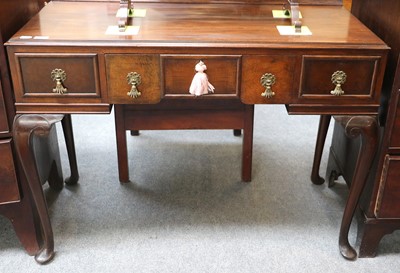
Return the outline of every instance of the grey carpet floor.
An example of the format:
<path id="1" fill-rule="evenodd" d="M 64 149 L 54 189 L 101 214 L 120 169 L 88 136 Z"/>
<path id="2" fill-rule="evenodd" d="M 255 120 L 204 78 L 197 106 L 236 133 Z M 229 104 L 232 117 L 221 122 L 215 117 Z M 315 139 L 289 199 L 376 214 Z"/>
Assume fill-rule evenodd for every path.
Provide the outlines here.
<path id="1" fill-rule="evenodd" d="M 288 116 L 283 106 L 257 106 L 255 116 L 253 167 L 252 183 L 241 183 L 241 137 L 234 137 L 231 130 L 161 131 L 144 131 L 137 137 L 128 136 L 130 183 L 122 185 L 118 182 L 117 163 L 113 115 L 73 115 L 73 121 L 80 175 L 79 185 L 67 186 L 58 194 L 44 186 L 55 237 L 56 256 L 49 265 L 40 266 L 24 252 L 8 220 L 0 216 L 0 272 L 214 272 L 218 273 L 299 272 L 400 272 L 400 233 L 396 232 L 383 238 L 380 244 L 378 256 L 372 259 L 361 259 L 351 262 L 341 257 L 338 250 L 338 232 L 348 190 L 342 180 L 332 188 L 313 185 L 309 180 L 319 116 Z M 62 133 L 58 130 L 65 177 L 69 173 Z M 325 149 L 320 174 L 324 175 L 330 142 L 331 132 Z M 354 245 L 356 238 L 355 220 L 350 231 L 350 242 Z"/>

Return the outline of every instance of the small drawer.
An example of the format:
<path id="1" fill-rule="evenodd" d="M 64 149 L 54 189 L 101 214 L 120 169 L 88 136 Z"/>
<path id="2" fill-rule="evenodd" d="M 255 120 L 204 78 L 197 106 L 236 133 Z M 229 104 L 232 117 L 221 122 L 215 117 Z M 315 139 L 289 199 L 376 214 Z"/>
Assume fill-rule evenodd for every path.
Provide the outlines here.
<path id="1" fill-rule="evenodd" d="M 0 140 L 0 200 L 0 204 L 4 204 L 9 203 L 16 202 L 20 201 L 20 196 L 16 173 L 11 145 L 11 139 L 7 139 L 3 140 Z"/>
<path id="2" fill-rule="evenodd" d="M 161 98 L 160 77 L 160 59 L 159 55 L 121 54 L 107 54 L 105 57 L 107 74 L 108 94 L 110 103 L 119 104 L 154 104 L 159 102 Z"/>
<path id="3" fill-rule="evenodd" d="M 162 64 L 163 84 L 163 94 L 166 98 L 171 97 L 194 97 L 189 92 L 192 81 L 196 73 L 195 68 L 196 64 L 200 61 L 203 61 L 207 68 L 205 72 L 209 83 L 215 88 L 213 93 L 205 94 L 202 98 L 211 97 L 228 97 L 239 98 L 239 73 L 241 56 L 233 55 L 161 55 Z"/>
<path id="4" fill-rule="evenodd" d="M 400 173 L 400 156 L 386 155 L 382 172 L 381 177 L 379 183 L 379 188 L 375 206 L 375 214 L 377 218 L 400 218 L 400 185 L 399 181 Z"/>
<path id="5" fill-rule="evenodd" d="M 362 102 L 378 103 L 379 93 L 375 89 L 380 58 L 380 56 L 336 56 L 314 55 L 304 55 L 302 61 L 302 66 L 300 84 L 299 99 L 315 100 L 313 102 L 329 100 L 330 103 L 335 104 L 349 103 L 352 104 L 357 103 L 357 99 Z"/>
<path id="6" fill-rule="evenodd" d="M 41 103 L 59 103 L 72 102 L 70 103 L 81 102 L 90 99 L 100 98 L 101 94 L 100 89 L 97 54 L 89 54 L 73 53 L 69 54 L 55 53 L 15 53 L 15 57 L 17 66 L 17 81 L 14 80 L 14 85 L 17 103 L 21 103 L 38 102 L 39 97 Z"/>
<path id="7" fill-rule="evenodd" d="M 295 63 L 295 56 L 273 55 L 264 55 L 260 56 L 243 56 L 242 73 L 241 96 L 242 102 L 248 104 L 289 103 L 293 95 L 293 83 Z"/>

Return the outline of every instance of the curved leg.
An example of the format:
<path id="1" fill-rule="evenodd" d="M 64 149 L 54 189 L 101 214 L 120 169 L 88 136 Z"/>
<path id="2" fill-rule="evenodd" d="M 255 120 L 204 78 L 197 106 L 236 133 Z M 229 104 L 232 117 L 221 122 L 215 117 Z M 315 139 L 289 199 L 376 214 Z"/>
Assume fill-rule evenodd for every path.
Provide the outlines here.
<path id="1" fill-rule="evenodd" d="M 73 133 L 71 116 L 70 114 L 66 114 L 62 120 L 62 126 L 65 139 L 68 156 L 70 167 L 71 172 L 71 176 L 64 181 L 68 185 L 73 185 L 77 183 L 79 179 L 79 176 L 77 164 L 77 159 L 76 155 L 75 148 Z"/>
<path id="2" fill-rule="evenodd" d="M 345 129 L 346 136 L 352 138 L 361 137 L 361 145 L 349 194 L 345 208 L 340 229 L 339 240 L 339 248 L 343 257 L 352 260 L 356 259 L 357 253 L 348 241 L 348 235 L 352 219 L 354 215 L 361 194 L 366 182 L 367 176 L 377 149 L 378 137 L 378 131 L 377 118 L 370 116 L 356 116 L 352 117 L 342 116 L 336 116 L 335 118 Z"/>
<path id="3" fill-rule="evenodd" d="M 35 255 L 35 259 L 38 263 L 43 264 L 49 262 L 54 256 L 54 239 L 46 202 L 43 191 L 42 186 L 36 165 L 35 157 L 33 151 L 32 143 L 34 137 L 46 137 L 49 133 L 52 126 L 57 122 L 62 120 L 63 115 L 16 115 L 13 126 L 13 137 L 15 141 L 15 146 L 17 151 L 17 155 L 28 182 L 29 189 L 34 203 L 37 209 L 39 220 L 43 233 L 43 246 L 39 252 Z"/>
<path id="4" fill-rule="evenodd" d="M 329 115 L 321 115 L 319 125 L 315 150 L 313 164 L 312 168 L 311 179 L 312 183 L 317 184 L 315 185 L 320 185 L 324 183 L 324 179 L 323 178 L 319 176 L 319 171 L 322 155 L 323 150 L 331 118 L 331 116 Z"/>

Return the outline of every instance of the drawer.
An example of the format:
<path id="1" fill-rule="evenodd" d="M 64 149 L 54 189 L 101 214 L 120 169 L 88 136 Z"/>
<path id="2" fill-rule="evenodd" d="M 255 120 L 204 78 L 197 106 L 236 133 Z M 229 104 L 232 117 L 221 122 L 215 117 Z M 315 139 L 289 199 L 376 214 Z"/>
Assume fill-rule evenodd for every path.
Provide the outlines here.
<path id="1" fill-rule="evenodd" d="M 196 64 L 200 61 L 203 61 L 207 69 L 205 72 L 209 83 L 215 88 L 214 92 L 202 96 L 202 98 L 213 97 L 228 97 L 239 98 L 239 76 L 241 56 L 233 55 L 161 55 L 163 82 L 163 96 L 172 98 L 175 97 L 194 97 L 189 92 L 192 81 L 196 73 L 195 68 Z"/>
<path id="2" fill-rule="evenodd" d="M 375 89 L 379 65 L 380 56 L 336 56 L 314 55 L 304 55 L 302 59 L 302 63 L 299 96 L 300 100 L 320 101 L 328 101 L 332 104 L 340 104 L 347 103 L 351 104 L 360 103 L 378 103 L 380 91 Z"/>
<path id="3" fill-rule="evenodd" d="M 242 102 L 249 104 L 280 103 L 284 104 L 290 102 L 293 95 L 293 83 L 295 63 L 295 56 L 279 55 L 264 55 L 260 56 L 243 56 L 242 71 L 241 96 Z"/>
<path id="4" fill-rule="evenodd" d="M 377 218 L 400 218 L 400 156 L 385 155 L 384 164 L 380 180 L 379 185 L 378 195 L 376 199 L 375 210 L 375 214 Z"/>
<path id="5" fill-rule="evenodd" d="M 119 104 L 153 104 L 159 102 L 161 98 L 161 91 L 160 84 L 161 80 L 160 73 L 160 59 L 159 55 L 121 54 L 107 54 L 105 57 L 107 75 L 108 95 L 110 103 Z"/>
<path id="6" fill-rule="evenodd" d="M 90 54 L 72 53 L 68 54 L 56 53 L 15 53 L 15 62 L 17 66 L 16 72 L 17 79 L 14 79 L 14 86 L 17 103 L 28 103 L 32 102 L 49 103 L 78 103 L 99 101 L 101 94 L 100 90 L 97 54 Z"/>
<path id="7" fill-rule="evenodd" d="M 0 204 L 10 203 L 19 201 L 20 199 L 19 189 L 16 175 L 16 171 L 14 163 L 12 150 L 11 145 L 11 139 L 6 139 L 4 140 L 0 140 Z"/>

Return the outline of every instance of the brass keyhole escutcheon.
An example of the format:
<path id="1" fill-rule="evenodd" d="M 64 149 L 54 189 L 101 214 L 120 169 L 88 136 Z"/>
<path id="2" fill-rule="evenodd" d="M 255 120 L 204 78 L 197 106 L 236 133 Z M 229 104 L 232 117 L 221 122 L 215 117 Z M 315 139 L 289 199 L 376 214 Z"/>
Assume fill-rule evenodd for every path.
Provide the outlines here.
<path id="1" fill-rule="evenodd" d="M 267 98 L 271 98 L 276 95 L 274 91 L 273 93 L 272 86 L 275 84 L 276 78 L 272 73 L 266 73 L 261 77 L 260 81 L 261 85 L 265 88 L 265 91 L 260 95 Z"/>
<path id="2" fill-rule="evenodd" d="M 127 78 L 128 84 L 132 85 L 130 91 L 126 94 L 132 98 L 136 98 L 140 96 L 141 96 L 141 92 L 137 89 L 137 86 L 141 84 L 141 76 L 139 73 L 135 72 L 130 72 L 129 74 L 128 72 Z"/>
<path id="3" fill-rule="evenodd" d="M 51 71 L 51 79 L 56 82 L 56 86 L 52 90 L 54 93 L 63 94 L 67 92 L 67 87 L 66 89 L 63 85 L 63 82 L 66 80 L 67 76 L 65 71 L 61 69 L 57 68 Z"/>
<path id="4" fill-rule="evenodd" d="M 346 80 L 347 76 L 345 72 L 341 71 L 337 71 L 333 73 L 331 79 L 332 83 L 336 85 L 335 88 L 335 89 L 330 92 L 331 94 L 336 96 L 340 96 L 344 94 L 344 92 L 342 88 L 342 84 L 344 84 Z"/>

